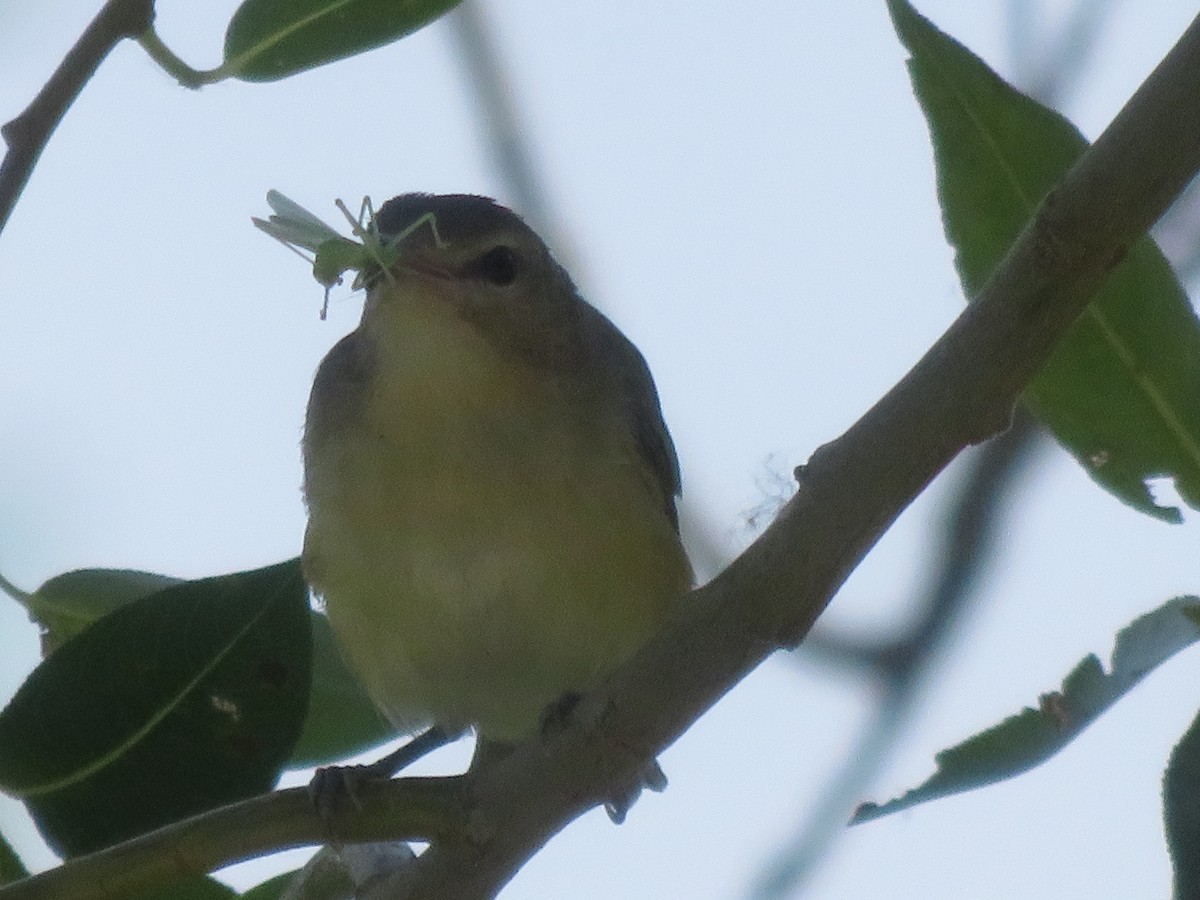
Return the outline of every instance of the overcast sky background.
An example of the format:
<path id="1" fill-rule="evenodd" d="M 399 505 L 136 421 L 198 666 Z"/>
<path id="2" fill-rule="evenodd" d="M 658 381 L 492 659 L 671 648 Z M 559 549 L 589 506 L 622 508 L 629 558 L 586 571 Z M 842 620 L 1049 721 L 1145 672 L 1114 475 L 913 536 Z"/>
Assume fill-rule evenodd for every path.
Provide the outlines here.
<path id="1" fill-rule="evenodd" d="M 126 566 L 193 578 L 255 567 L 297 555 L 303 528 L 298 440 L 310 378 L 321 356 L 358 321 L 361 297 L 335 290 L 328 321 L 318 321 L 321 292 L 302 263 L 249 225 L 275 187 L 333 222 L 333 202 L 417 190 L 474 192 L 514 199 L 490 159 L 449 29 L 442 22 L 400 43 L 272 85 L 221 84 L 193 93 L 178 87 L 133 44 L 116 50 L 54 135 L 0 244 L 0 572 L 29 589 L 65 569 Z M 937 211 L 929 142 L 883 2 L 709 4 L 575 3 L 494 0 L 487 4 L 531 147 L 577 280 L 649 358 L 683 465 L 685 491 L 728 556 L 753 538 L 752 514 L 819 444 L 838 436 L 910 367 L 963 306 Z M 1171 876 L 1161 833 L 1159 782 L 1168 753 L 1200 706 L 1200 649 L 1167 664 L 1052 762 L 1024 777 L 849 831 L 817 872 L 808 897 L 1166 897 Z M 595 810 L 557 837 L 513 880 L 504 897 L 741 897 L 844 759 L 870 709 L 870 690 L 811 663 L 776 657 L 739 686 L 663 756 L 670 790 L 644 798 L 619 829 Z M 1195 515 L 1173 528 L 1131 511 L 1104 493 L 1062 452 L 1043 456 L 1005 520 L 1004 540 L 984 592 L 930 678 L 915 718 L 865 799 L 890 797 L 929 775 L 935 752 L 1037 701 L 1088 651 L 1106 658 L 1117 629 L 1176 594 L 1198 592 Z M 1196 14 L 1185 0 L 1119 1 L 1066 111 L 1090 138 L 1096 136 Z M 868 635 L 900 623 L 933 548 L 930 533 L 960 471 L 953 467 L 892 529 L 835 600 L 825 620 Z M 99 6 L 99 0 L 0 1 L 0 120 L 10 120 L 31 99 Z M 195 66 L 215 66 L 233 0 L 161 0 L 158 21 L 164 39 Z M 1002 4 L 923 0 L 917 7 L 1003 72 L 1011 73 Z M 37 636 L 17 605 L 0 600 L 0 703 L 36 663 Z M 15 803 L 0 799 L 0 824 L 32 867 L 51 863 Z M 457 771 L 466 763 L 465 744 L 432 759 L 429 770 Z M 1050 3 L 1037 39 L 1050 37 L 1068 3 Z"/>

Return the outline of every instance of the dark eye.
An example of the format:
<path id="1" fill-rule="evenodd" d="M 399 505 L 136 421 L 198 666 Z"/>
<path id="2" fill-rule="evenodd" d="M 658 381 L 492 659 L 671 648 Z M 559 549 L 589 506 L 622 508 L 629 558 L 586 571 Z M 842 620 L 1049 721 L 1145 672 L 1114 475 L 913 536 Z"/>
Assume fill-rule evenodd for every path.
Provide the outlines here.
<path id="1" fill-rule="evenodd" d="M 504 287 L 512 284 L 517 275 L 517 256 L 510 246 L 500 245 L 489 250 L 474 261 L 469 268 L 469 274 L 498 287 Z"/>

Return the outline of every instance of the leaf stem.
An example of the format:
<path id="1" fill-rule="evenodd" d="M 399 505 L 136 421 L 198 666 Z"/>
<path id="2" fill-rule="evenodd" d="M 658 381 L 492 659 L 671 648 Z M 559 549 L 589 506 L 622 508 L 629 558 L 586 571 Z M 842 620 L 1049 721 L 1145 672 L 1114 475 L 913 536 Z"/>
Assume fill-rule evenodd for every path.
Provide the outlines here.
<path id="1" fill-rule="evenodd" d="M 222 67 L 206 70 L 195 69 L 185 62 L 166 45 L 152 25 L 138 36 L 137 41 L 153 60 L 182 86 L 192 89 L 198 89 L 203 86 L 221 81 L 228 77 Z"/>

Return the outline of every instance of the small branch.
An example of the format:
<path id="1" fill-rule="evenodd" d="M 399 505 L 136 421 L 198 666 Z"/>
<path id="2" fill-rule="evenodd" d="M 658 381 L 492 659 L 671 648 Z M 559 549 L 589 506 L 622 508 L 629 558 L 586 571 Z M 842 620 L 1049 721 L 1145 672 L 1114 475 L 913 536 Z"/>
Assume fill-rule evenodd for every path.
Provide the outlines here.
<path id="1" fill-rule="evenodd" d="M 332 835 L 345 844 L 389 840 L 428 840 L 453 834 L 460 839 L 471 830 L 463 817 L 465 778 L 406 778 L 385 782 L 366 782 L 356 795 L 360 807 L 336 811 L 325 828 L 321 823 L 306 787 L 283 790 L 230 805 L 163 828 L 105 850 L 66 861 L 60 867 L 0 888 L 0 900 L 121 900 L 184 876 L 201 876 L 218 868 L 280 850 L 326 843 Z"/>
<path id="2" fill-rule="evenodd" d="M 93 20 L 33 101 L 20 115 L 0 128 L 0 132 L 9 147 L 0 168 L 0 232 L 2 232 L 49 138 L 69 108 L 108 53 L 123 39 L 138 36 L 151 26 L 154 16 L 154 0 L 110 0 Z"/>

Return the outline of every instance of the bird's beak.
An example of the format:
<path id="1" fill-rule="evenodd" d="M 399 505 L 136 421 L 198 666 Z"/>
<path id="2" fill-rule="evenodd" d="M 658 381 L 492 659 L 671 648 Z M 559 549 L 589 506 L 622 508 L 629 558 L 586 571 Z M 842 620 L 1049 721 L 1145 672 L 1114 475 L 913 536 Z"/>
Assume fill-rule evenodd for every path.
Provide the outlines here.
<path id="1" fill-rule="evenodd" d="M 458 305 L 456 297 L 459 286 L 459 280 L 451 269 L 434 258 L 427 248 L 408 245 L 401 243 L 398 255 L 388 268 L 388 274 L 382 286 L 390 281 L 399 292 L 398 296 L 411 301 L 422 297 L 440 304 Z"/>
<path id="2" fill-rule="evenodd" d="M 410 272 L 424 278 L 447 281 L 453 277 L 451 272 L 444 268 L 433 265 L 427 261 L 416 259 L 407 260 L 403 257 L 395 264 L 395 268 Z"/>
<path id="3" fill-rule="evenodd" d="M 402 244 L 399 249 L 399 256 L 390 268 L 395 273 L 410 273 L 422 279 L 441 281 L 447 281 L 453 279 L 453 274 L 450 270 L 431 261 L 421 248 L 410 246 L 406 246 Z"/>

